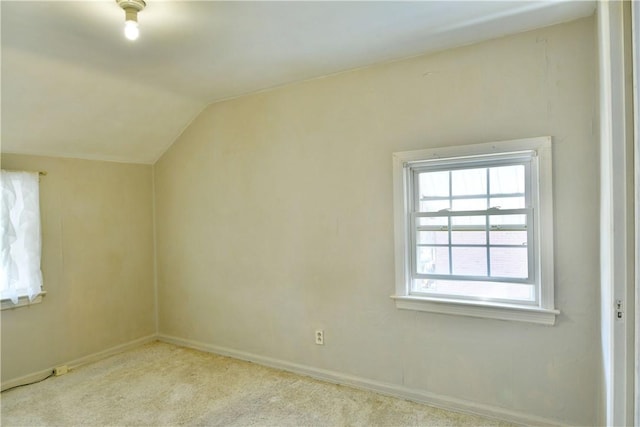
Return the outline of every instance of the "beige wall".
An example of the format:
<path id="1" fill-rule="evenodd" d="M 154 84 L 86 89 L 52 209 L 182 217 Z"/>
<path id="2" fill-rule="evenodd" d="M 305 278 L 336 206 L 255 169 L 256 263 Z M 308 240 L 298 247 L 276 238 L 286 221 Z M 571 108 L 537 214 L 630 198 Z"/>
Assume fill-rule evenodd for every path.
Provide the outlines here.
<path id="1" fill-rule="evenodd" d="M 80 358 L 155 333 L 155 312 L 153 276 L 152 166 L 92 161 L 2 154 L 2 168 L 47 171 L 47 176 L 41 178 L 40 193 L 43 241 L 42 266 L 46 296 L 41 304 L 1 312 L 2 382 Z"/>
<path id="2" fill-rule="evenodd" d="M 431 55 L 315 80 L 210 105 L 155 166 L 160 333 L 259 355 L 585 426 L 595 424 L 598 381 L 598 149 L 594 132 L 596 101 L 594 22 L 591 18 Z M 557 306 L 562 312 L 555 327 L 397 310 L 389 297 L 394 291 L 391 153 L 397 151 L 529 137 L 544 135 L 554 137 L 555 269 Z M 315 346 L 312 333 L 317 328 L 325 329 L 325 346 Z"/>

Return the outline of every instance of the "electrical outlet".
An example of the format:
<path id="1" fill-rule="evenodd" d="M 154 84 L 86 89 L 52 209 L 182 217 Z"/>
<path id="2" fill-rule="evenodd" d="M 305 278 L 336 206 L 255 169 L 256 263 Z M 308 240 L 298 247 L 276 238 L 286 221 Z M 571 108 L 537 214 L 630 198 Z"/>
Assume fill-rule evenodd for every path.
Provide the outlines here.
<path id="1" fill-rule="evenodd" d="M 316 330 L 315 333 L 315 343 L 318 345 L 324 345 L 324 334 L 323 330 Z"/>
<path id="2" fill-rule="evenodd" d="M 67 365 L 63 365 L 54 368 L 54 375 L 56 376 L 60 376 L 65 374 L 69 372 L 67 371 L 69 370 Z"/>

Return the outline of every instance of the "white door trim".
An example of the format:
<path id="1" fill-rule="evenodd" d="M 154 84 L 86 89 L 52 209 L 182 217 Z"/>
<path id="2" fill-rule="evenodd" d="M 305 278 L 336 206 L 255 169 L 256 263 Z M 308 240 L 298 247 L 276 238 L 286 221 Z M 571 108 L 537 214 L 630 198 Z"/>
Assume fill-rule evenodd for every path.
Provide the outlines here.
<path id="1" fill-rule="evenodd" d="M 633 178 L 632 156 L 633 146 L 633 106 L 631 100 L 632 88 L 628 73 L 631 69 L 629 20 L 630 2 L 598 1 L 598 36 L 600 83 L 601 177 L 601 204 L 600 208 L 601 220 L 601 328 L 604 398 L 604 422 L 609 426 L 630 425 L 634 423 L 634 344 L 635 304 L 633 278 L 634 253 Z"/>
<path id="2" fill-rule="evenodd" d="M 635 254 L 634 270 L 635 288 L 635 350 L 634 381 L 635 385 L 634 396 L 634 413 L 635 421 L 634 425 L 640 426 L 640 309 L 640 261 L 640 2 L 632 2 L 632 26 L 633 72 L 634 116 L 634 175 L 635 179 L 634 183 L 635 229 L 635 240 L 634 244 Z"/>

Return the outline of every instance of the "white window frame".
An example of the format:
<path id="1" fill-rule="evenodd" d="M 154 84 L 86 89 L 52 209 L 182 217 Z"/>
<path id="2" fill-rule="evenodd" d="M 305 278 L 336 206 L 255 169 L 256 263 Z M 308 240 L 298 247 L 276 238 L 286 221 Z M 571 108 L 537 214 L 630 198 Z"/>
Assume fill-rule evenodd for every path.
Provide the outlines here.
<path id="1" fill-rule="evenodd" d="M 439 313 L 538 323 L 546 325 L 553 325 L 559 312 L 554 306 L 552 166 L 552 137 L 531 138 L 471 145 L 444 147 L 393 153 L 394 216 L 396 280 L 396 293 L 392 296 L 398 308 Z M 528 228 L 532 249 L 529 254 L 535 259 L 530 265 L 537 297 L 534 302 L 502 301 L 460 297 L 417 294 L 411 292 L 413 245 L 414 224 L 412 176 L 415 170 L 430 163 L 457 165 L 479 164 L 489 159 L 514 158 L 523 156 L 530 157 L 530 180 L 528 188 L 531 213 L 528 218 L 534 222 Z"/>

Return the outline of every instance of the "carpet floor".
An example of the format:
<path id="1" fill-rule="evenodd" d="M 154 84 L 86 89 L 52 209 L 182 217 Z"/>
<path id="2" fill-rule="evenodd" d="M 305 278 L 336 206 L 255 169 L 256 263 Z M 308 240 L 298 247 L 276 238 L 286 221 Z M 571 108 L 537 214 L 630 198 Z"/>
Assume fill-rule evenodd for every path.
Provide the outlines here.
<path id="1" fill-rule="evenodd" d="M 63 376 L 51 378 L 39 383 L 3 392 L 1 396 L 1 421 L 3 426 L 161 426 L 184 425 L 224 426 L 506 426 L 510 424 L 489 419 L 446 411 L 349 387 L 341 386 L 234 359 L 158 342 L 154 342 L 76 369 Z"/>

